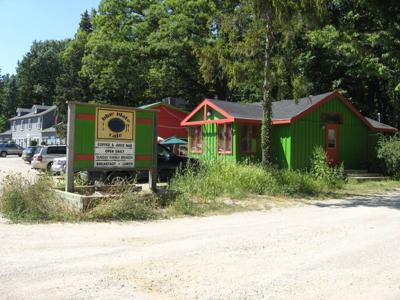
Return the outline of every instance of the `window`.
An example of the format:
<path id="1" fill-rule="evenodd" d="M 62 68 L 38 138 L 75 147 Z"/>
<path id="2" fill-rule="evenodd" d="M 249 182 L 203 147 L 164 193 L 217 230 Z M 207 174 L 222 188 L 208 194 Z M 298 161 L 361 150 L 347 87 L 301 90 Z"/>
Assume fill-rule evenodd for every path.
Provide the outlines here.
<path id="1" fill-rule="evenodd" d="M 343 124 L 343 117 L 341 114 L 337 113 L 321 113 L 321 122 L 324 124 Z"/>
<path id="2" fill-rule="evenodd" d="M 25 130 L 24 129 L 24 120 L 21 120 L 21 131 Z"/>
<path id="3" fill-rule="evenodd" d="M 240 128 L 240 147 L 241 153 L 254 153 L 258 150 L 257 149 L 258 131 L 256 126 L 254 125 L 241 125 Z"/>
<path id="4" fill-rule="evenodd" d="M 203 130 L 201 126 L 197 126 L 195 127 L 191 127 L 190 130 L 190 152 L 195 153 L 202 153 L 203 147 Z"/>
<path id="5" fill-rule="evenodd" d="M 32 128 L 31 119 L 28 119 L 28 129 L 31 130 Z"/>
<path id="6" fill-rule="evenodd" d="M 40 117 L 38 117 L 37 120 L 37 129 L 41 129 Z"/>
<path id="7" fill-rule="evenodd" d="M 217 141 L 218 147 L 218 153 L 223 154 L 231 154 L 232 152 L 232 123 L 228 124 L 218 125 L 217 130 L 217 137 L 218 143 Z"/>
<path id="8" fill-rule="evenodd" d="M 333 129 L 328 129 L 328 143 L 327 147 L 330 149 L 335 149 L 336 147 L 336 131 Z"/>

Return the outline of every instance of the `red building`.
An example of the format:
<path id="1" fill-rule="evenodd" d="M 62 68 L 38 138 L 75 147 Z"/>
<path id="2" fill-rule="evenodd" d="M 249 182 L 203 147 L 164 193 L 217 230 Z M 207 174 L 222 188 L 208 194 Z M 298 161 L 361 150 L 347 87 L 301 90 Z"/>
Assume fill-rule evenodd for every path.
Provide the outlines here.
<path id="1" fill-rule="evenodd" d="M 175 106 L 161 102 L 157 102 L 151 104 L 145 105 L 139 108 L 148 109 L 153 109 L 159 111 L 158 116 L 158 137 L 165 139 L 174 136 L 178 138 L 187 138 L 187 131 L 185 127 L 180 126 L 180 123 L 185 119 L 188 114 L 189 113 Z"/>

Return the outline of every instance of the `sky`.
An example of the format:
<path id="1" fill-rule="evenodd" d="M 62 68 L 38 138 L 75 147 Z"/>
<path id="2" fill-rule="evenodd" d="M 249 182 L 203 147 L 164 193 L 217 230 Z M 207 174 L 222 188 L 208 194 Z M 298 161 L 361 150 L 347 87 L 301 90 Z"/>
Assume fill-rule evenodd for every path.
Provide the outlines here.
<path id="1" fill-rule="evenodd" d="M 101 0 L 0 0 L 0 68 L 3 75 L 7 73 L 14 74 L 18 61 L 21 60 L 24 54 L 29 51 L 31 45 L 34 40 L 60 39 L 71 38 L 73 37 L 78 27 L 81 15 L 86 9 L 89 11 L 93 8 L 97 8 Z"/>

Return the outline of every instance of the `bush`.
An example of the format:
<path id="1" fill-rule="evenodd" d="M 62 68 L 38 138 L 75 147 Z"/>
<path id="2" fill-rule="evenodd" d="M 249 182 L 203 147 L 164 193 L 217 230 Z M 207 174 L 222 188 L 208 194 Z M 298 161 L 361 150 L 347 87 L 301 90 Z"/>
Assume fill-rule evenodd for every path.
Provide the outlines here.
<path id="1" fill-rule="evenodd" d="M 326 183 L 329 188 L 339 188 L 343 186 L 344 182 L 344 168 L 343 163 L 336 167 L 331 167 L 328 162 L 327 154 L 323 148 L 319 146 L 315 148 L 312 155 L 311 164 L 311 168 L 310 172 L 315 179 L 320 180 Z"/>
<path id="2" fill-rule="evenodd" d="M 85 214 L 83 217 L 84 219 L 101 221 L 118 220 L 144 220 L 153 219 L 158 216 L 157 209 L 159 205 L 157 196 L 152 194 L 144 194 L 135 192 L 132 188 L 128 188 L 116 197 L 111 197 L 108 199 L 103 201 Z"/>
<path id="3" fill-rule="evenodd" d="M 228 196 L 234 198 L 240 198 L 250 194 L 264 194 L 267 186 L 273 189 L 276 187 L 276 182 L 271 173 L 265 171 L 261 166 L 253 165 L 249 163 L 238 163 L 226 161 L 206 160 L 202 160 L 197 168 L 190 167 L 182 172 L 178 173 L 171 181 L 171 188 L 185 195 L 205 200 L 213 199 L 217 197 Z"/>
<path id="4" fill-rule="evenodd" d="M 383 135 L 378 142 L 377 157 L 383 160 L 387 174 L 388 174 L 400 180 L 400 135 L 398 133 L 392 137 L 385 138 Z"/>
<path id="5" fill-rule="evenodd" d="M 13 221 L 17 222 L 24 221 L 28 222 L 35 221 L 71 221 L 76 220 L 77 216 L 75 213 L 60 201 L 52 190 L 52 180 L 48 177 L 39 177 L 34 183 L 20 175 L 8 175 L 3 181 L 0 196 L 0 212 Z"/>

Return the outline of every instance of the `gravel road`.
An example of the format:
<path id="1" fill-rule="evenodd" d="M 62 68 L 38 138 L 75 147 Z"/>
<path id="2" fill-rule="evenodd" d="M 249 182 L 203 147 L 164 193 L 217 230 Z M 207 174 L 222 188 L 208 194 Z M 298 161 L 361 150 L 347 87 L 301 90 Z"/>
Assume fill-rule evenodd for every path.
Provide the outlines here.
<path id="1" fill-rule="evenodd" d="M 145 223 L 98 223 L 22 225 L 0 224 L 0 299 L 278 299 L 400 299 L 400 190 L 372 197 L 363 197 L 347 200 L 323 201 L 286 208 L 276 208 L 266 212 L 255 212 L 203 218 L 188 218 Z"/>
<path id="2" fill-rule="evenodd" d="M 14 156 L 8 156 L 5 158 L 0 158 L 0 184 L 6 175 L 14 173 L 20 173 L 24 175 L 25 177 L 32 178 L 37 174 L 37 171 L 33 170 L 29 164 L 24 162 L 20 157 L 16 156 L 12 155 Z"/>

